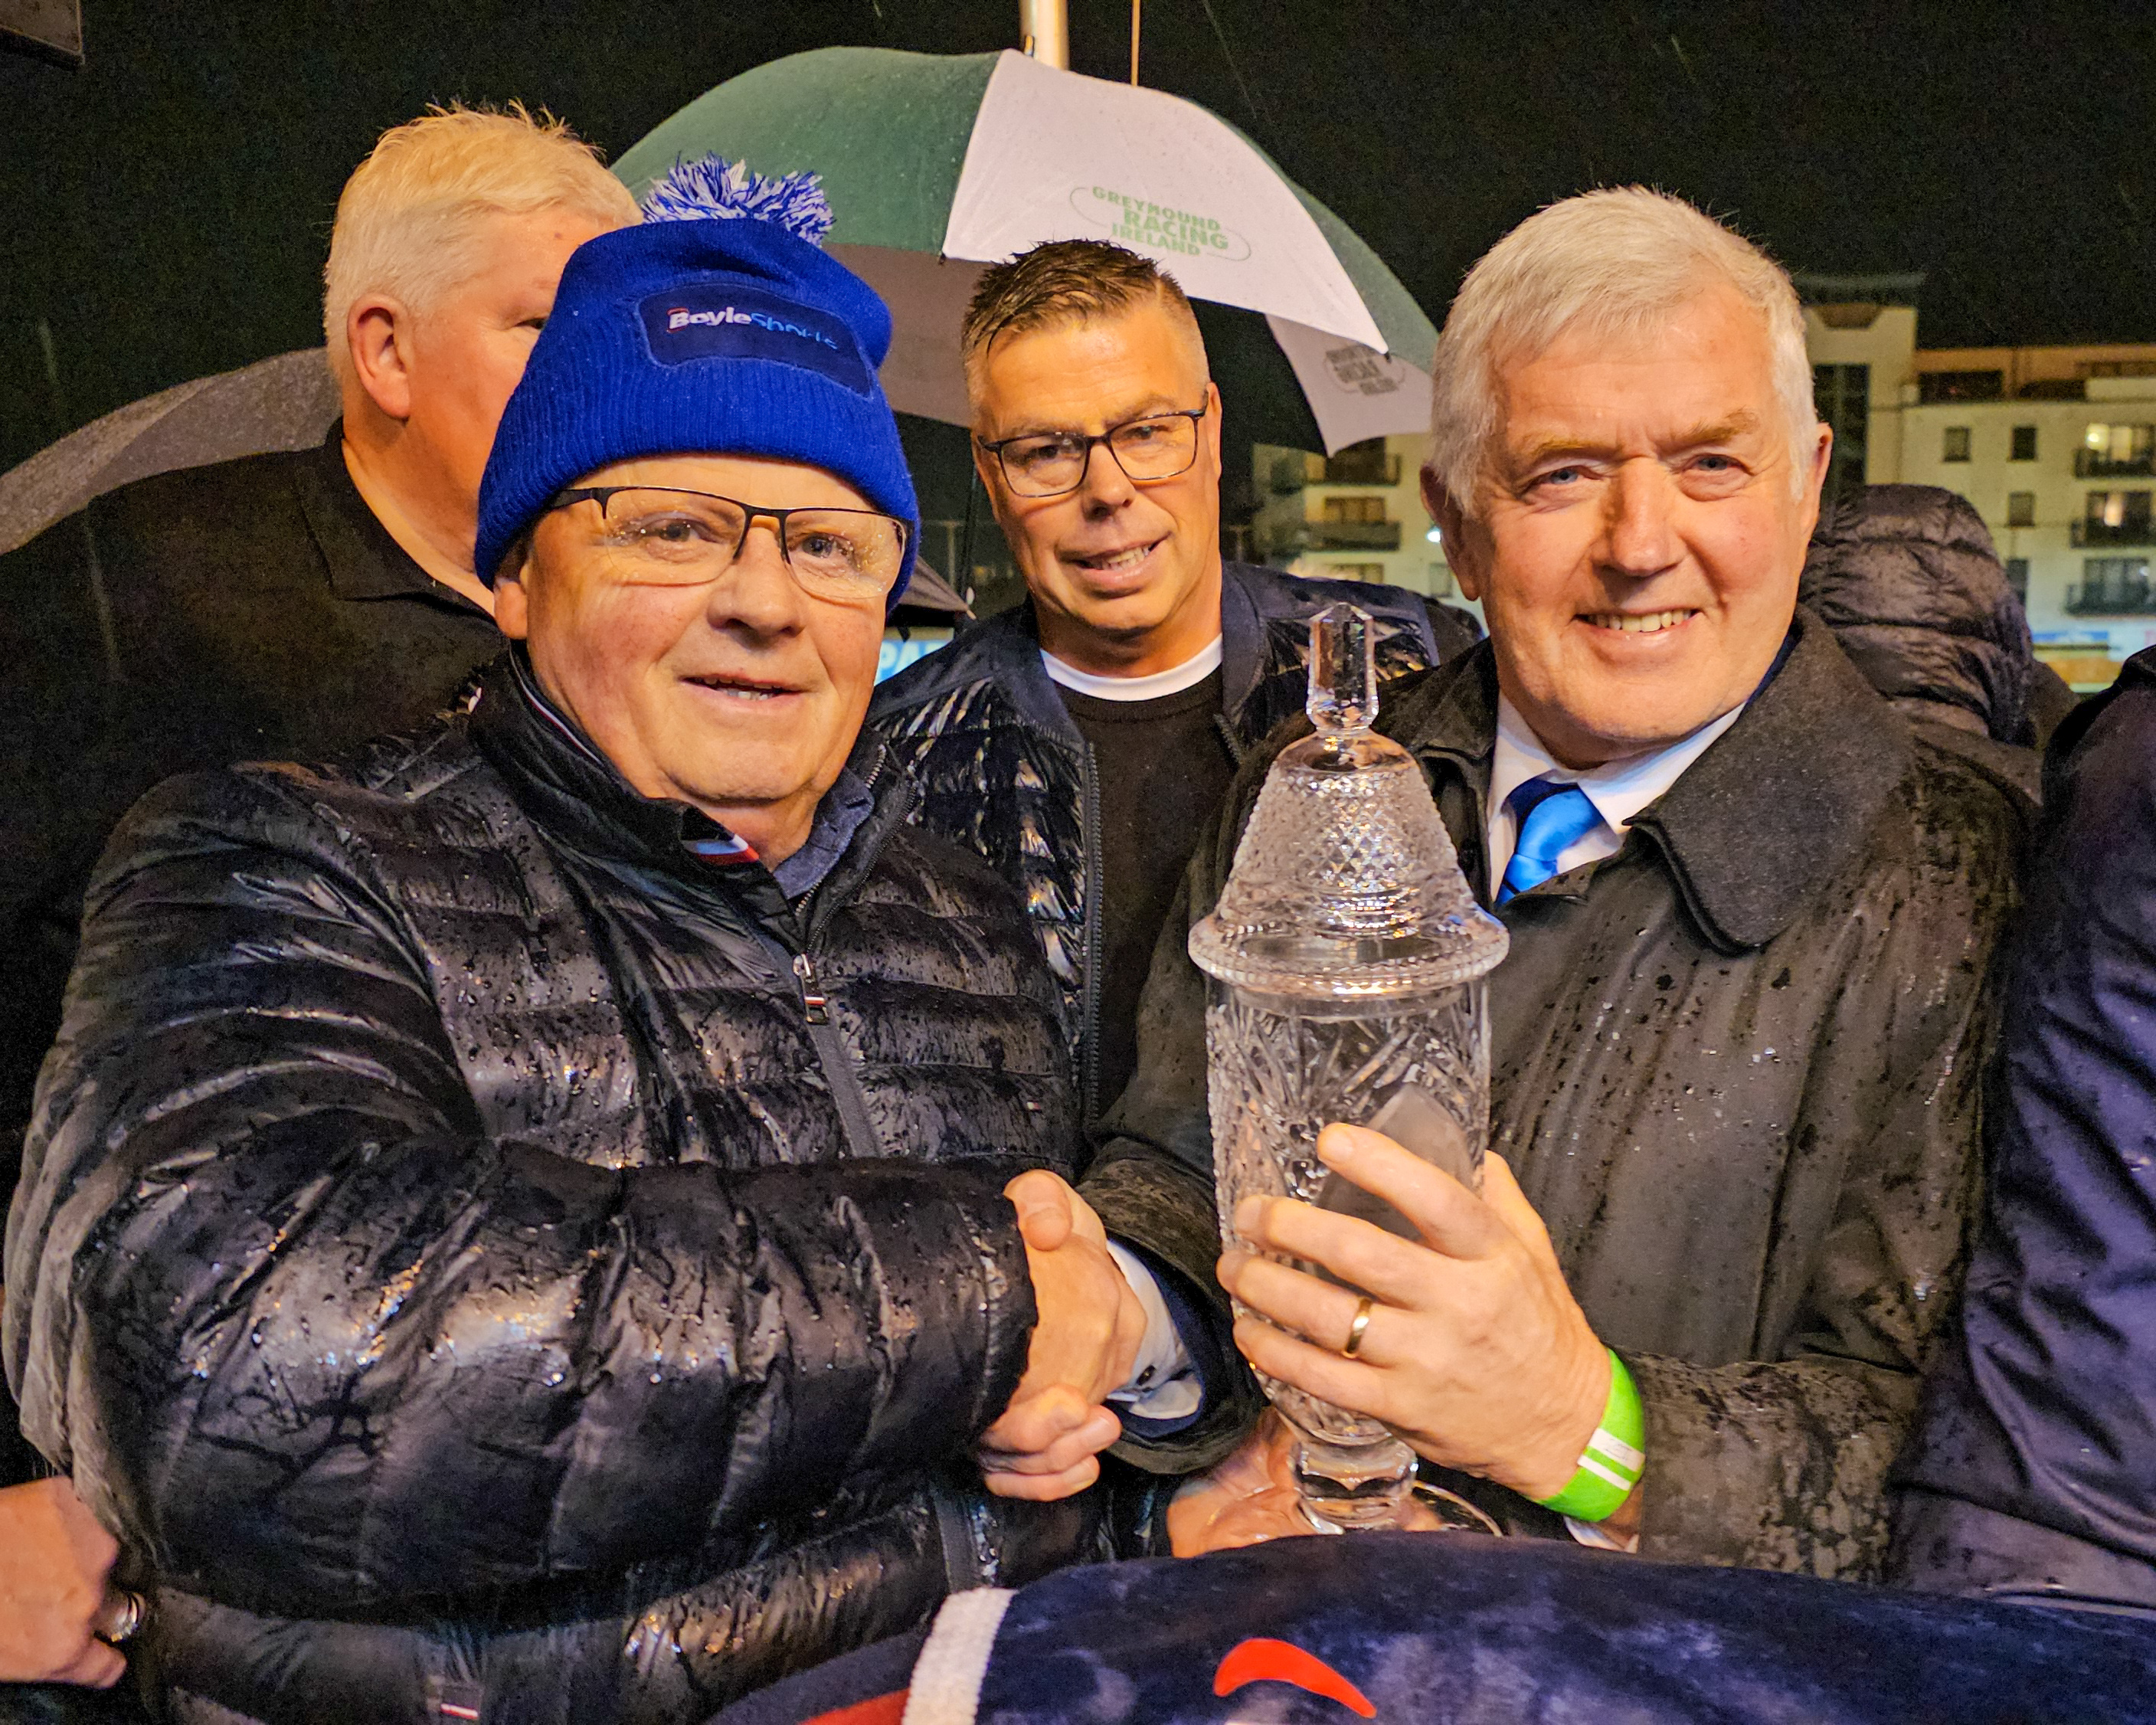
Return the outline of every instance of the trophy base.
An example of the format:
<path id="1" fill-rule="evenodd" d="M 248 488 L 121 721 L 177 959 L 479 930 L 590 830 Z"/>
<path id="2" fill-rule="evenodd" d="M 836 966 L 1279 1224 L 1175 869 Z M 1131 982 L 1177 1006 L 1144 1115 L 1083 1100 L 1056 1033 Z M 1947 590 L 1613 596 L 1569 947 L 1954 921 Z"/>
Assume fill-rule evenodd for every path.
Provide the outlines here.
<path id="1" fill-rule="evenodd" d="M 1341 1445 L 1302 1433 L 1293 1453 L 1294 1474 L 1304 1515 L 1320 1532 L 1397 1528 L 1407 1525 L 1415 1476 L 1415 1456 L 1408 1445 L 1394 1437 L 1368 1445 Z"/>
<path id="2" fill-rule="evenodd" d="M 1348 1447 L 1305 1436 L 1296 1446 L 1293 1460 L 1301 1513 L 1315 1531 L 1327 1534 L 1369 1531 L 1464 1532 L 1503 1538 L 1503 1529 L 1481 1509 L 1458 1494 L 1416 1479 L 1414 1452 L 1395 1439 L 1378 1445 Z"/>

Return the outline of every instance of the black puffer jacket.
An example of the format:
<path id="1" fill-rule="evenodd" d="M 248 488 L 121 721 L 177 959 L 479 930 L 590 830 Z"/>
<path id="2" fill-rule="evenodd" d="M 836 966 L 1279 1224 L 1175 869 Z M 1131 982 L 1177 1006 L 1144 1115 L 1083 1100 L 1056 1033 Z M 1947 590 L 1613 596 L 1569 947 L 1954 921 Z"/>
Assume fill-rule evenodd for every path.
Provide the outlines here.
<path id="1" fill-rule="evenodd" d="M 1811 542 L 1801 580 L 1799 600 L 1832 629 L 1845 654 L 1890 704 L 1912 722 L 1941 725 L 2021 747 L 2036 741 L 2030 709 L 2039 666 L 2021 603 L 2008 583 L 1988 529 L 1974 506 L 1953 491 L 1927 485 L 1881 485 L 1853 488 L 1823 515 Z M 2035 762 L 2025 763 L 2028 788 L 2034 789 Z"/>
<path id="2" fill-rule="evenodd" d="M 1099 876 L 1098 795 L 1093 755 L 1046 675 L 1029 603 L 987 619 L 880 687 L 869 716 L 922 789 L 917 821 L 983 856 L 1022 894 L 1052 969 L 1064 988 L 1087 1121 L 1116 1099 L 1099 1094 L 1094 1061 L 1101 957 L 1101 905 L 1090 884 Z M 1253 565 L 1224 563 L 1221 603 L 1223 711 L 1215 723 L 1223 747 L 1237 762 L 1286 716 L 1301 711 L 1306 696 L 1308 618 L 1326 605 L 1346 600 L 1375 618 L 1379 675 L 1387 678 L 1430 667 L 1473 644 L 1472 618 L 1402 589 L 1352 582 L 1312 580 Z"/>
<path id="3" fill-rule="evenodd" d="M 920 1622 L 952 1586 L 1024 1577 L 1105 1548 L 1096 1498 L 1038 1507 L 988 1500 L 959 1461 L 1021 1375 L 1034 1313 L 1024 1256 L 1001 1184 L 1023 1167 L 1071 1169 L 1078 1134 L 1055 988 L 1009 891 L 979 864 L 907 824 L 911 788 L 865 743 L 875 811 L 798 914 L 760 868 L 716 871 L 683 851 L 684 806 L 644 800 L 536 703 L 506 661 L 470 715 L 337 768 L 256 767 L 173 782 L 127 818 L 95 879 L 60 1043 L 46 1068 L 7 1246 L 6 1351 L 29 1434 L 162 1578 L 155 1654 L 186 1717 L 411 1721 L 447 1697 L 496 1721 L 690 1721 L 778 1675 Z"/>

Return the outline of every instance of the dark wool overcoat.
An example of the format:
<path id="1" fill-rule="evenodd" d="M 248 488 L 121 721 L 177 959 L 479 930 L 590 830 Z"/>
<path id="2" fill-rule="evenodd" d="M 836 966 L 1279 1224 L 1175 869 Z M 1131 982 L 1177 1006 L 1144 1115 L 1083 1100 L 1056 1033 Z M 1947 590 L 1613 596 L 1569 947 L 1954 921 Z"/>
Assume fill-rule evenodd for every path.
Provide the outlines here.
<path id="1" fill-rule="evenodd" d="M 1958 1292 L 1979 1175 L 1979 1091 L 1995 1017 L 1992 952 L 2015 901 L 2015 871 L 2029 805 L 2005 783 L 1910 731 L 1863 680 L 1819 621 L 1799 611 L 1784 663 L 1733 725 L 1634 824 L 1614 856 L 1559 875 L 1502 906 L 1512 950 L 1492 977 L 1492 1139 L 1542 1217 L 1588 1321 L 1630 1363 L 1646 1407 L 1642 1550 L 1662 1557 L 1863 1578 L 1876 1573 L 1886 1545 L 1886 1473 L 1907 1425 L 1925 1354 Z M 1141 1149 L 1209 1168 L 1203 1025 L 1205 987 L 1170 926 L 1163 935 L 1142 1010 L 1141 1070 L 1108 1124 L 1101 1167 Z M 1419 760 L 1477 896 L 1488 899 L 1484 805 L 1497 716 L 1494 665 L 1488 646 L 1388 692 L 1378 726 Z M 1214 835 L 1193 859 L 1183 927 L 1213 906 L 1268 762 L 1247 764 Z M 1506 1492 L 1497 1507 L 1521 1529 L 1558 1532 L 1553 1518 Z"/>
<path id="2" fill-rule="evenodd" d="M 855 757 L 875 808 L 827 878 L 796 906 L 758 865 L 717 870 L 682 848 L 692 810 L 639 797 L 502 662 L 470 714 L 330 768 L 251 766 L 167 784 L 129 815 L 95 877 L 59 1043 L 45 1071 L 8 1238 L 5 1348 L 28 1433 L 159 1579 L 151 1653 L 186 1718 L 417 1720 L 470 1704 L 488 1720 L 690 1722 L 788 1671 L 920 1623 L 948 1591 L 1106 1553 L 1100 1493 L 1047 1507 L 988 1499 L 967 1455 L 1019 1383 L 1035 1315 L 1025 1255 L 1002 1184 L 1027 1167 L 1074 1173 L 1079 1133 L 1056 990 L 1010 891 L 981 864 L 907 823 L 912 791 L 871 739 Z"/>

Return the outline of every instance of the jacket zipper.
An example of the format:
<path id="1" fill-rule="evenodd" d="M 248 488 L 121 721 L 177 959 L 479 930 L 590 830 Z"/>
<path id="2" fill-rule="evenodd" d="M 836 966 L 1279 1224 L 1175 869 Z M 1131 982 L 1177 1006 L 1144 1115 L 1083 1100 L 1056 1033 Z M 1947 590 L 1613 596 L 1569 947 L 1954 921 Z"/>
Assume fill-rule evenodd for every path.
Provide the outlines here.
<path id="1" fill-rule="evenodd" d="M 875 1158 L 885 1154 L 870 1115 L 856 1061 L 830 1017 L 828 998 L 817 975 L 810 951 L 817 935 L 816 911 L 823 896 L 821 883 L 808 895 L 797 912 L 803 942 L 789 956 L 806 1025 L 849 1141 L 856 1157 Z M 891 752 L 880 747 L 863 784 L 872 793 Z"/>
<path id="2" fill-rule="evenodd" d="M 1223 713 L 1214 715 L 1214 726 L 1234 768 L 1240 770 L 1245 758 L 1245 751 L 1240 742 L 1226 715 Z"/>
<path id="3" fill-rule="evenodd" d="M 829 1014 L 829 1003 L 806 947 L 792 954 L 792 965 L 805 1019 L 829 1087 L 856 1157 L 879 1158 L 883 1152 L 871 1121 L 856 1064 Z"/>

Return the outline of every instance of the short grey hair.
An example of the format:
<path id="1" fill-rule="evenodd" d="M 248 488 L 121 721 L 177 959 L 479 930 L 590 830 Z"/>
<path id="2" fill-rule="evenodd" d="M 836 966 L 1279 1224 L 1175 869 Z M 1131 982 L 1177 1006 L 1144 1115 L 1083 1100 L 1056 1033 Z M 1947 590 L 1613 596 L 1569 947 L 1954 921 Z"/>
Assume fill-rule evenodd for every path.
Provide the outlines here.
<path id="1" fill-rule="evenodd" d="M 565 123 L 512 101 L 505 111 L 453 104 L 386 131 L 347 182 L 339 201 L 325 274 L 324 327 L 329 359 L 341 383 L 353 379 L 346 324 L 351 306 L 364 293 L 391 294 L 419 313 L 472 277 L 477 242 L 489 218 L 562 208 L 613 229 L 637 223 L 641 213 L 626 187 L 603 167 L 598 152 Z"/>
<path id="2" fill-rule="evenodd" d="M 1774 390 L 1785 417 L 1798 492 L 1810 479 L 1808 451 L 1818 424 L 1801 303 L 1787 272 L 1760 248 L 1678 198 L 1641 186 L 1587 192 L 1546 207 L 1513 228 L 1476 263 L 1454 300 L 1438 344 L 1435 360 L 1430 472 L 1463 511 L 1472 512 L 1476 488 L 1498 426 L 1497 370 L 1502 363 L 1540 354 L 1575 326 L 1607 337 L 1635 336 L 1659 326 L 1717 280 L 1727 282 L 1764 320 L 1771 348 Z"/>

